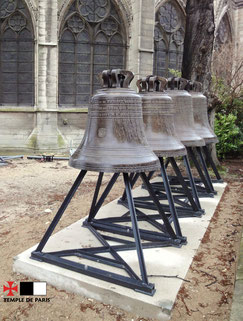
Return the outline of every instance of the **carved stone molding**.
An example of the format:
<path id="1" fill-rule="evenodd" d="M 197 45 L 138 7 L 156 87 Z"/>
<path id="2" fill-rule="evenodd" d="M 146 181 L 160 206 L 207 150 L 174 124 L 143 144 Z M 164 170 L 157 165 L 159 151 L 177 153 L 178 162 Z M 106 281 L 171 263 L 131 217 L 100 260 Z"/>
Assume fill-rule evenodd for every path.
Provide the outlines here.
<path id="1" fill-rule="evenodd" d="M 171 1 L 177 3 L 180 6 L 184 13 L 185 13 L 186 1 L 187 0 L 175 0 L 173 1 Z M 162 5 L 163 4 L 167 2 L 172 2 L 170 1 L 172 0 L 156 0 L 155 5 L 155 9 L 156 9 Z"/>
<path id="2" fill-rule="evenodd" d="M 35 19 L 37 22 L 38 18 L 38 8 L 36 3 L 35 0 L 24 0 L 27 5 L 29 10 L 31 14 Z"/>
<path id="3" fill-rule="evenodd" d="M 242 8 L 243 8 L 243 0 L 233 0 L 234 6 L 235 9 Z"/>
<path id="4" fill-rule="evenodd" d="M 228 8 L 228 0 L 221 0 L 220 2 L 219 0 L 217 7 L 216 7 L 214 3 L 215 9 L 214 7 L 215 15 L 215 21 L 216 27 L 219 20 L 221 20 L 222 16 L 223 15 L 224 15 Z M 223 11 L 223 14 L 222 13 Z"/>
<path id="5" fill-rule="evenodd" d="M 218 42 L 221 44 L 223 44 L 227 42 L 232 42 L 232 41 L 234 38 L 234 30 L 232 26 L 232 22 L 230 16 L 227 11 L 226 11 L 223 16 L 218 23 L 215 32 L 216 38 L 216 42 Z"/>
<path id="6" fill-rule="evenodd" d="M 120 9 L 125 21 L 126 21 L 129 31 L 130 31 L 131 24 L 133 17 L 133 11 L 132 7 L 131 0 L 113 0 Z"/>
<path id="7" fill-rule="evenodd" d="M 132 12 L 133 11 L 132 8 L 131 0 L 113 0 L 117 7 L 120 11 L 127 28 L 128 34 L 132 33 L 131 32 L 130 27 L 131 29 L 131 24 L 133 15 Z M 68 7 L 73 1 L 74 0 L 61 0 L 63 1 L 59 1 L 59 6 L 58 13 L 59 25 L 62 20 L 63 16 L 64 16 L 66 11 Z"/>

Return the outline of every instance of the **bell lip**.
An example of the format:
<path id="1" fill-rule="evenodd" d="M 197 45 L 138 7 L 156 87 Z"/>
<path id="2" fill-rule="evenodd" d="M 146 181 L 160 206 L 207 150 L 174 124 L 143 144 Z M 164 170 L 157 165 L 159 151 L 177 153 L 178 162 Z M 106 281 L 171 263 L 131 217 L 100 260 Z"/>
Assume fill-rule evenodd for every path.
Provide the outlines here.
<path id="1" fill-rule="evenodd" d="M 216 136 L 214 137 L 209 137 L 211 138 L 203 137 L 205 141 L 206 144 L 211 143 L 218 143 L 219 141 L 219 140 Z"/>
<path id="2" fill-rule="evenodd" d="M 114 173 L 136 173 L 152 171 L 156 171 L 160 169 L 159 161 L 158 159 L 154 161 L 147 163 L 142 163 L 124 166 L 122 165 L 117 165 L 109 166 L 111 165 L 103 166 L 104 165 L 97 166 L 97 164 L 93 165 L 89 163 L 89 164 L 82 162 L 77 162 L 73 161 L 70 157 L 69 164 L 69 166 L 77 169 L 91 171 L 95 172 Z"/>
<path id="3" fill-rule="evenodd" d="M 210 129 L 207 127 L 197 123 L 194 124 L 196 124 L 195 129 L 196 133 L 205 140 L 213 142 L 218 142 L 218 138 L 217 137 L 214 133 L 212 129 Z"/>
<path id="4" fill-rule="evenodd" d="M 205 146 L 206 144 L 204 139 L 196 140 L 185 140 L 181 139 L 181 141 L 180 139 L 181 143 L 187 147 L 191 147 L 195 146 L 193 147 Z"/>
<path id="5" fill-rule="evenodd" d="M 187 152 L 185 146 L 184 148 L 172 150 L 153 150 L 153 152 L 157 155 L 155 156 L 162 157 L 172 157 L 183 156 L 187 155 Z"/>
<path id="6" fill-rule="evenodd" d="M 166 93 L 169 95 L 172 93 L 181 93 L 186 94 L 186 95 L 191 97 L 192 96 L 188 91 L 183 89 L 179 89 L 175 88 L 176 89 L 166 89 L 165 92 Z"/>
<path id="7" fill-rule="evenodd" d="M 166 90 L 164 91 L 160 91 L 162 92 L 156 91 L 149 91 L 139 92 L 138 95 L 145 96 L 165 96 L 170 98 L 171 99 Z"/>
<path id="8" fill-rule="evenodd" d="M 202 92 L 198 91 L 199 92 L 191 91 L 190 90 L 190 95 L 193 96 L 201 96 L 205 97 L 206 100 L 206 96 L 205 95 L 204 96 Z"/>

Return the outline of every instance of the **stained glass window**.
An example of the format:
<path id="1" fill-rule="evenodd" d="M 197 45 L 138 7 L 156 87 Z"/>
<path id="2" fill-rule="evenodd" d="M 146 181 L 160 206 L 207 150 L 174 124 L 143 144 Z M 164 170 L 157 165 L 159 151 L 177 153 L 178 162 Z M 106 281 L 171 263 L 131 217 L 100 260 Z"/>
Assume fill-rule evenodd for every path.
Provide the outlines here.
<path id="1" fill-rule="evenodd" d="M 176 1 L 169 1 L 164 4 L 158 8 L 155 19 L 154 42 L 154 67 L 153 73 L 158 75 L 167 77 L 170 76 L 169 69 L 173 69 L 180 70 L 181 68 L 183 52 L 185 18 L 183 12 L 175 2 Z"/>
<path id="2" fill-rule="evenodd" d="M 100 86 L 98 77 L 98 73 L 106 69 L 121 68 L 125 68 L 125 60 L 126 46 L 124 25 L 115 6 L 111 0 L 74 0 L 64 18 L 62 25 L 59 42 L 59 106 L 76 106 L 84 107 L 89 105 L 90 97 Z"/>
<path id="3" fill-rule="evenodd" d="M 29 106 L 34 105 L 34 43 L 33 30 L 30 16 L 27 8 L 25 4 L 22 0 L 1 0 L 0 5 L 0 105 L 20 105 Z"/>

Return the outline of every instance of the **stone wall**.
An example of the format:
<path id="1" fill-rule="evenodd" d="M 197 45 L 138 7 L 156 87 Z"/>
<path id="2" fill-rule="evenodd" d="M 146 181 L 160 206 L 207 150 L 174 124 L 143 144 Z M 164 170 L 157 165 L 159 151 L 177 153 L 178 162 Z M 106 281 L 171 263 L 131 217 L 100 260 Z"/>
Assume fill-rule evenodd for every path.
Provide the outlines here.
<path id="1" fill-rule="evenodd" d="M 242 0 L 242 4 L 240 7 L 236 7 L 234 10 L 233 21 L 234 21 L 235 39 L 235 46 L 237 54 L 237 56 L 243 59 L 243 2 Z"/>
<path id="2" fill-rule="evenodd" d="M 35 36 L 35 105 L 31 107 L 0 106 L 0 150 L 2 155 L 6 150 L 16 151 L 41 152 L 45 151 L 56 152 L 68 151 L 70 145 L 77 146 L 80 142 L 84 132 L 87 116 L 87 109 L 77 108 L 58 108 L 58 36 L 61 22 L 71 0 L 25 0 L 32 18 Z M 125 24 L 128 48 L 127 49 L 127 68 L 135 73 L 136 78 L 151 74 L 153 69 L 153 50 L 154 20 L 156 8 L 167 0 L 114 0 L 118 7 Z M 218 25 L 225 10 L 228 10 L 232 21 L 232 31 L 237 52 L 241 56 L 243 52 L 243 7 L 239 1 L 215 0 L 215 9 L 216 25 Z M 181 7 L 185 7 L 185 0 L 177 0 Z M 131 86 L 135 89 L 135 80 Z"/>

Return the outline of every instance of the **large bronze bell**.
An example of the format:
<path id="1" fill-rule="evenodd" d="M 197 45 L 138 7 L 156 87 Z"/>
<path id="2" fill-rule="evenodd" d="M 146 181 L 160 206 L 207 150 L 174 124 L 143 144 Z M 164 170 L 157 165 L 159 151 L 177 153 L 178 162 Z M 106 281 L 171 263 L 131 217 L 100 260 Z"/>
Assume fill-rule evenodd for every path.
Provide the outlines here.
<path id="1" fill-rule="evenodd" d="M 194 81 L 190 85 L 190 93 L 192 97 L 193 113 L 194 117 L 195 127 L 196 133 L 204 139 L 206 144 L 212 143 L 216 143 L 218 142 L 218 138 L 217 137 L 210 126 L 208 119 L 207 106 L 207 99 L 202 93 L 202 84 L 199 82 Z"/>
<path id="2" fill-rule="evenodd" d="M 155 291 L 154 284 L 149 283 L 143 252 L 143 247 L 179 246 L 187 241 L 182 235 L 178 225 L 173 229 L 170 221 L 160 204 L 158 199 L 144 171 L 154 171 L 159 169 L 159 160 L 149 147 L 146 138 L 143 124 L 142 107 L 142 98 L 128 87 L 134 75 L 130 72 L 123 70 L 103 71 L 101 76 L 103 87 L 93 98 L 88 116 L 88 122 L 84 138 L 79 147 L 70 159 L 69 165 L 81 170 L 36 249 L 31 254 L 31 258 L 36 260 L 41 261 L 108 282 L 136 290 L 145 294 L 153 295 Z M 98 243 L 93 246 L 64 249 L 53 252 L 43 251 L 49 239 L 82 182 L 88 170 L 99 172 L 88 217 L 83 224 L 95 238 Z M 121 173 L 123 174 L 127 204 L 124 215 L 120 216 L 118 212 L 113 216 L 98 219 L 97 214 Z M 131 181 L 133 176 L 141 177 L 152 201 L 156 205 L 157 216 L 148 217 L 140 211 L 136 211 L 131 189 Z M 139 273 L 130 266 L 117 251 L 127 251 L 136 250 Z M 104 171 L 114 173 L 102 192 L 101 190 Z M 146 222 L 143 229 L 138 227 L 138 220 Z M 91 266 L 86 264 L 86 260 L 91 262 Z M 115 267 L 115 271 L 111 271 L 111 267 Z M 82 230 L 79 237 L 83 238 Z M 148 229 L 150 224 L 153 230 Z M 136 257 L 131 261 L 136 262 Z M 131 173 L 130 178 L 127 172 Z"/>
<path id="3" fill-rule="evenodd" d="M 143 117 L 145 128 L 145 132 L 149 145 L 157 156 L 162 157 L 173 157 L 186 155 L 186 150 L 183 144 L 176 137 L 174 121 L 175 109 L 171 98 L 164 91 L 167 81 L 167 79 L 157 76 L 138 79 L 137 84 L 141 98 L 142 96 Z"/>
<path id="4" fill-rule="evenodd" d="M 187 157 L 187 152 L 185 147 L 180 141 L 176 135 L 175 124 L 174 125 L 175 108 L 172 99 L 164 90 L 167 85 L 168 81 L 164 78 L 157 76 L 150 76 L 138 80 L 137 83 L 142 100 L 145 129 L 146 136 L 149 144 L 159 159 L 161 164 L 161 171 L 163 179 L 163 183 L 161 182 L 152 183 L 154 188 L 162 194 L 165 189 L 167 198 L 169 201 L 170 213 L 172 213 L 176 210 L 178 211 L 177 215 L 180 217 L 201 216 L 201 208 Z M 167 176 L 164 165 L 163 157 L 167 157 L 167 162 L 171 162 L 172 167 L 174 170 L 178 181 L 178 185 L 182 186 L 191 207 L 187 204 L 185 209 L 181 204 L 183 203 L 179 200 L 180 196 L 173 200 Z M 185 163 L 191 190 L 187 187 L 187 184 L 182 175 L 175 159 L 178 156 L 182 156 Z M 142 205 L 147 202 L 140 197 L 139 202 L 135 202 L 136 206 Z M 175 208 L 174 202 L 180 204 Z M 162 206 L 167 209 L 168 206 L 163 204 Z M 148 207 L 150 204 L 146 204 Z"/>
<path id="5" fill-rule="evenodd" d="M 75 168 L 101 172 L 140 172 L 158 170 L 158 160 L 156 156 L 149 147 L 144 130 L 142 110 L 142 99 L 135 91 L 129 88 L 130 83 L 134 77 L 133 72 L 117 69 L 119 70 L 111 70 L 103 71 L 101 76 L 103 89 L 98 90 L 92 98 L 88 113 L 88 119 L 84 137 L 80 145 L 70 159 L 69 165 Z"/>
<path id="6" fill-rule="evenodd" d="M 201 137 L 196 133 L 193 114 L 192 99 L 191 95 L 184 88 L 188 85 L 188 80 L 181 78 L 170 78 L 168 82 L 168 89 L 167 94 L 172 98 L 175 108 L 175 115 L 174 119 L 175 123 L 175 127 L 177 136 L 180 140 L 186 147 L 191 146 L 204 146 L 205 142 L 202 137 Z"/>

